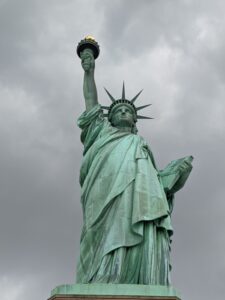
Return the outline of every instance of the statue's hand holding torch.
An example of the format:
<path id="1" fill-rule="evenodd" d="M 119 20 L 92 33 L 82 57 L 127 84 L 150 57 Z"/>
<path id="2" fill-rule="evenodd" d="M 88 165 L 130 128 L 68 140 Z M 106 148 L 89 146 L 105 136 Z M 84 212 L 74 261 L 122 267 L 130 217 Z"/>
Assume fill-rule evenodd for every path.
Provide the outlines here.
<path id="1" fill-rule="evenodd" d="M 86 107 L 86 111 L 90 110 L 98 104 L 97 90 L 96 87 L 94 78 L 95 60 L 99 55 L 100 50 L 98 44 L 93 37 L 89 36 L 88 36 L 81 40 L 77 47 L 77 53 L 78 55 L 81 59 L 81 64 L 84 71 L 83 91 L 85 100 Z"/>
<path id="2" fill-rule="evenodd" d="M 81 64 L 83 69 L 84 69 L 85 72 L 89 72 L 94 71 L 95 65 L 95 61 L 93 53 L 94 52 L 90 49 L 87 48 L 81 52 L 81 57 L 80 55 L 81 60 Z"/>
<path id="3" fill-rule="evenodd" d="M 81 64 L 84 71 L 88 73 L 89 72 L 94 71 L 95 65 L 95 60 L 99 55 L 100 50 L 98 44 L 92 36 L 87 36 L 78 44 L 77 49 L 77 53 L 78 55 L 81 59 Z"/>

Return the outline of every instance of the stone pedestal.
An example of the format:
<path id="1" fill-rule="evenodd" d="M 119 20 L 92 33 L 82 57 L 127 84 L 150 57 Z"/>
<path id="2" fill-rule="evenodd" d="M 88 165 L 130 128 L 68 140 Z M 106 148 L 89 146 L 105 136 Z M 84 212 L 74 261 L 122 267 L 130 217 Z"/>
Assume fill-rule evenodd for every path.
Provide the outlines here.
<path id="1" fill-rule="evenodd" d="M 47 300 L 141 300 L 181 300 L 180 296 L 175 289 L 171 286 L 140 285 L 126 284 L 75 284 L 73 285 L 63 285 L 56 287 L 51 293 L 51 297 Z"/>

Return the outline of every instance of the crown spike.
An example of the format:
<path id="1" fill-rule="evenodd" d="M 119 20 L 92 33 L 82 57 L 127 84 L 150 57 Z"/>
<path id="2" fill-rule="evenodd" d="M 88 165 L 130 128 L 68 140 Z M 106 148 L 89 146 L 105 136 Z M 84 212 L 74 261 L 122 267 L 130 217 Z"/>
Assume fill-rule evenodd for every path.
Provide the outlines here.
<path id="1" fill-rule="evenodd" d="M 136 111 L 138 111 L 147 107 L 153 104 L 146 104 L 148 105 L 139 106 L 141 107 L 136 107 Z"/>
<path id="2" fill-rule="evenodd" d="M 116 101 L 106 88 L 104 88 L 105 90 L 112 102 Z"/>
<path id="3" fill-rule="evenodd" d="M 143 89 L 131 100 L 131 101 L 133 104 L 141 93 L 142 93 Z"/>
<path id="4" fill-rule="evenodd" d="M 137 119 L 153 119 L 153 118 L 139 115 L 137 115 Z"/>
<path id="5" fill-rule="evenodd" d="M 122 94 L 122 98 L 124 101 L 125 97 L 125 85 L 123 80 Z"/>

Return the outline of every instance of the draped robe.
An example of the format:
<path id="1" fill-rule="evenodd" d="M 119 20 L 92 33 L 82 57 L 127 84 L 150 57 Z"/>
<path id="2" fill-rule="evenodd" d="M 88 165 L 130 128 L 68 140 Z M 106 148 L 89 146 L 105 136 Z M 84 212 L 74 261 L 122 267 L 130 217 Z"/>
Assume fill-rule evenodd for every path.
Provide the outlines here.
<path id="1" fill-rule="evenodd" d="M 78 126 L 82 129 L 81 140 L 84 146 L 83 160 L 80 172 L 81 198 L 83 213 L 83 226 L 80 243 L 80 255 L 77 267 L 77 283 L 121 283 L 144 284 L 157 284 L 166 285 L 170 284 L 169 274 L 170 266 L 170 237 L 172 233 L 170 214 L 170 207 L 151 151 L 145 140 L 138 135 L 121 131 L 113 126 L 104 118 L 100 105 L 96 105 L 92 110 L 83 113 L 78 120 Z"/>

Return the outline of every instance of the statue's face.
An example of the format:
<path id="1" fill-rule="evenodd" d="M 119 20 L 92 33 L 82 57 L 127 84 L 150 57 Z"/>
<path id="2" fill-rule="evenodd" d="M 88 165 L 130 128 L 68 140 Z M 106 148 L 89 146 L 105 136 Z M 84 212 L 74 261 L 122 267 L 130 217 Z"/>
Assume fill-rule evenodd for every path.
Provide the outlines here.
<path id="1" fill-rule="evenodd" d="M 120 105 L 114 109 L 111 121 L 113 126 L 121 128 L 124 127 L 132 127 L 135 123 L 135 118 L 133 110 L 131 107 L 121 104 L 123 105 Z"/>
<path id="2" fill-rule="evenodd" d="M 84 70 L 87 71 L 91 69 L 93 67 L 94 59 L 93 53 L 91 49 L 86 49 L 81 52 L 81 64 Z"/>

